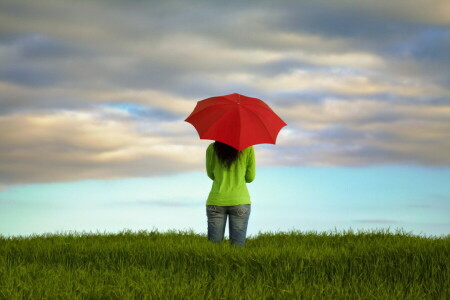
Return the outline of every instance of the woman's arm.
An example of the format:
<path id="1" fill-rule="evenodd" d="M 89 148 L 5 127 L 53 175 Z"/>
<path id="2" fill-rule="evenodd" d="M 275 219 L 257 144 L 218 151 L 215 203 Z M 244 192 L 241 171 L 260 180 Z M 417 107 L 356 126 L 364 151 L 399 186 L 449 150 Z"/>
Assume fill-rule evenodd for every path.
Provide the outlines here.
<path id="1" fill-rule="evenodd" d="M 256 172 L 256 166 L 255 155 L 253 146 L 251 146 L 249 150 L 249 154 L 247 160 L 247 166 L 245 178 L 246 182 L 248 183 L 252 182 L 255 178 Z"/>
<path id="2" fill-rule="evenodd" d="M 213 154 L 214 148 L 213 150 L 212 144 L 210 144 L 207 149 L 206 154 L 206 169 L 208 177 L 212 180 L 216 179 L 215 178 L 213 170 Z"/>

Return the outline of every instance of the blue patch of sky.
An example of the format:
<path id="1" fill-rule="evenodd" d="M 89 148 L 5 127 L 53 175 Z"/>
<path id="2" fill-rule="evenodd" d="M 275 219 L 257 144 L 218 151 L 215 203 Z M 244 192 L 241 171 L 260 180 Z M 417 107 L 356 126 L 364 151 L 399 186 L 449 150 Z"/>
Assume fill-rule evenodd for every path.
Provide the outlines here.
<path id="1" fill-rule="evenodd" d="M 287 57 L 281 59 L 258 65 L 252 68 L 254 72 L 267 76 L 276 76 L 281 74 L 290 73 L 296 70 L 304 70 L 311 71 L 323 69 L 323 67 L 312 64 L 311 63 L 303 62 L 297 59 Z"/>
<path id="2" fill-rule="evenodd" d="M 172 113 L 170 111 L 154 107 L 134 103 L 126 102 L 111 102 L 109 103 L 101 104 L 107 107 L 110 107 L 124 111 L 135 117 L 140 117 L 150 119 L 164 120 L 171 121 L 181 118 L 179 116 Z"/>
<path id="3" fill-rule="evenodd" d="M 450 211 L 450 186 L 450 169 L 400 166 L 378 166 L 359 168 L 327 167 L 287 167 L 259 168 L 255 181 L 248 185 L 252 201 L 252 212 L 248 231 L 250 235 L 266 231 L 286 231 L 290 230 L 319 231 L 356 229 L 366 230 L 378 228 L 402 228 L 415 234 L 438 235 L 450 233 L 450 223 L 448 219 Z M 134 230 L 157 228 L 162 231 L 172 229 L 192 229 L 199 233 L 206 233 L 205 202 L 212 183 L 203 172 L 190 172 L 162 177 L 134 178 L 107 180 L 89 180 L 74 182 L 12 186 L 0 192 L 0 235 L 28 235 L 34 233 L 54 232 L 60 230 L 116 231 L 126 228 Z"/>

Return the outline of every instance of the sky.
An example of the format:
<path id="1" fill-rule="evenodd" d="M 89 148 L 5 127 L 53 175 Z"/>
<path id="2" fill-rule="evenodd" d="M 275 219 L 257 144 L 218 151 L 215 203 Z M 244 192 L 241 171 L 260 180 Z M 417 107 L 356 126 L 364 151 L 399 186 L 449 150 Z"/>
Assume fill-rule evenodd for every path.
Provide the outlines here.
<path id="1" fill-rule="evenodd" d="M 436 235 L 450 234 L 450 3 L 444 0 L 354 1 L 289 0 L 271 1 L 138 1 L 0 0 L 0 235 L 26 235 L 60 231 L 95 231 L 191 229 L 202 234 L 206 232 L 205 203 L 212 183 L 205 173 L 205 150 L 211 141 L 200 140 L 193 126 L 184 121 L 199 100 L 214 96 L 238 93 L 263 99 L 288 125 L 279 132 L 276 145 L 256 145 L 257 176 L 248 186 L 253 201 L 248 233 L 252 235 L 265 231 L 307 230 L 320 231 L 351 229 L 402 228 L 415 234 Z"/>

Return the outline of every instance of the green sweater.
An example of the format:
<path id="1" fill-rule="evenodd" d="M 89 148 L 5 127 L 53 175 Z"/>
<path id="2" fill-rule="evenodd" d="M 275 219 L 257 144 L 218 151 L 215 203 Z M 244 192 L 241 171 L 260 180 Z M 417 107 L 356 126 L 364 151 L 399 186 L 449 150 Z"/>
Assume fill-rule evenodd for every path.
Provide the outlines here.
<path id="1" fill-rule="evenodd" d="M 239 155 L 237 160 L 227 169 L 223 166 L 214 150 L 213 143 L 208 146 L 206 153 L 206 166 L 207 174 L 213 181 L 212 187 L 207 200 L 206 205 L 231 206 L 245 204 L 251 204 L 250 197 L 246 184 L 253 181 L 256 173 L 255 168 L 255 155 L 253 145 L 242 150 Z"/>

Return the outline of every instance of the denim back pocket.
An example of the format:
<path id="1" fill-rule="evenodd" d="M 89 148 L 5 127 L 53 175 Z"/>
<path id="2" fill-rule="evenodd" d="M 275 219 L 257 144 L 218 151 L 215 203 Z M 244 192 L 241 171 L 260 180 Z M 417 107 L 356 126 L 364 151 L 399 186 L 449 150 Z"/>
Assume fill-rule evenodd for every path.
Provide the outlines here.
<path id="1" fill-rule="evenodd" d="M 247 206 L 241 206 L 239 207 L 238 207 L 236 212 L 237 214 L 237 216 L 242 217 L 246 215 L 249 209 Z"/>
<path id="2" fill-rule="evenodd" d="M 211 215 L 216 214 L 218 213 L 215 205 L 207 205 L 206 209 L 207 215 Z"/>

